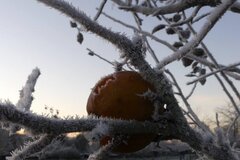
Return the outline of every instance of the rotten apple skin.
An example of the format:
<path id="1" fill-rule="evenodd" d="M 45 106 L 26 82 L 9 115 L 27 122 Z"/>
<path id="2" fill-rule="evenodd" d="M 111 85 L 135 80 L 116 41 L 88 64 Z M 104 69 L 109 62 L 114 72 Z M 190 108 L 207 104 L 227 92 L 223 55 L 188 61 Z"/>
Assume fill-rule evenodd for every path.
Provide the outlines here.
<path id="1" fill-rule="evenodd" d="M 87 104 L 87 110 L 88 114 L 93 114 L 100 117 L 117 118 L 115 119 L 133 120 L 142 121 L 151 120 L 151 117 L 154 111 L 154 107 L 152 102 L 146 98 L 141 95 L 150 89 L 152 91 L 154 91 L 154 87 L 150 83 L 143 79 L 139 73 L 132 71 L 120 71 L 106 76 L 99 81 L 97 83 L 90 94 Z M 137 134 L 135 135 L 127 136 L 128 138 L 114 148 L 112 152 L 128 153 L 137 151 L 143 148 L 151 142 L 156 136 L 155 134 Z M 107 144 L 110 139 L 111 141 L 111 136 L 105 136 L 99 141 L 103 145 Z"/>

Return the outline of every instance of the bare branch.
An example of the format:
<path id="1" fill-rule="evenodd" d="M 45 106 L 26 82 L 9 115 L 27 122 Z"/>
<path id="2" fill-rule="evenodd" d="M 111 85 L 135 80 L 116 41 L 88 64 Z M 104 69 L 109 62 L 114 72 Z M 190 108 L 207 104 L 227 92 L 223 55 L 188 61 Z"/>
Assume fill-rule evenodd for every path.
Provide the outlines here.
<path id="1" fill-rule="evenodd" d="M 204 58 L 198 57 L 194 55 L 191 54 L 187 54 L 186 57 L 196 61 L 211 68 L 217 68 L 213 63 Z M 240 69 L 236 67 L 231 68 L 227 69 L 227 72 L 232 73 L 230 72 L 235 72 L 239 74 L 240 74 Z M 219 64 L 219 66 L 220 68 L 225 67 L 227 67 L 221 64 Z M 203 43 L 202 41 L 201 44 Z"/>
<path id="2" fill-rule="evenodd" d="M 121 3 L 116 0 L 111 0 L 115 3 L 119 5 L 119 8 L 127 11 L 131 11 L 141 13 L 147 15 L 151 15 L 155 16 L 158 15 L 162 15 L 180 12 L 189 8 L 199 6 L 206 6 L 206 5 L 210 6 L 214 6 L 218 5 L 220 1 L 218 0 L 211 0 L 213 1 L 205 0 L 200 1 L 198 0 L 190 0 L 192 1 L 184 0 L 180 0 L 176 3 L 174 4 L 170 4 L 165 6 L 153 8 L 145 7 L 137 5 L 135 6 L 129 6 L 125 4 L 127 3 L 121 2 Z M 240 2 L 236 2 L 228 9 L 231 11 L 236 13 L 240 13 Z M 188 3 L 189 2 L 191 3 Z"/>
<path id="3" fill-rule="evenodd" d="M 235 2 L 231 7 L 230 9 L 231 11 L 236 13 L 240 13 L 240 2 Z"/>
<path id="4" fill-rule="evenodd" d="M 240 114 L 240 110 L 238 106 L 228 90 L 220 78 L 216 73 L 215 76 L 218 81 L 222 87 L 224 91 L 230 100 L 233 105 L 235 109 L 238 113 L 239 114 Z M 203 42 L 200 43 L 204 49 L 210 57 L 214 62 L 215 67 L 219 67 L 218 68 L 220 67 L 213 56 L 212 55 L 206 46 Z M 229 80 L 223 72 L 219 72 L 226 78 L 224 79 Z M 189 28 L 194 32 L 195 32 L 193 28 L 189 25 Z M 213 73 L 213 70 L 210 66 L 209 68 Z M 235 88 L 233 85 L 233 90 L 236 90 Z M 235 93 L 236 94 L 240 94 L 236 91 Z M 230 81 L 229 83 L 231 85 L 232 85 Z M 235 69 L 237 68 L 236 66 Z"/>
<path id="5" fill-rule="evenodd" d="M 95 17 L 94 16 L 94 21 L 96 21 L 99 17 L 100 16 L 107 1 L 108 0 L 103 0 L 101 4 Z"/>
<path id="6" fill-rule="evenodd" d="M 186 98 L 187 100 L 191 97 L 195 90 L 197 86 L 197 83 L 194 83 L 194 85 L 189 94 L 188 93 L 188 97 L 187 95 Z"/>
<path id="7" fill-rule="evenodd" d="M 90 52 L 88 54 L 91 56 L 95 56 L 104 61 L 114 66 L 114 63 L 101 56 L 90 49 L 88 48 L 86 49 Z"/>
<path id="8" fill-rule="evenodd" d="M 189 22 L 192 22 L 194 18 L 200 10 L 201 8 L 201 6 L 197 6 L 199 7 L 196 7 L 194 11 L 192 12 L 191 16 L 190 16 L 187 18 L 183 20 L 176 23 L 171 24 L 170 27 L 174 27 L 185 24 Z"/>
<path id="9" fill-rule="evenodd" d="M 36 67 L 28 77 L 28 79 L 25 85 L 20 92 L 20 98 L 16 105 L 17 108 L 23 111 L 29 111 L 30 108 L 33 100 L 32 93 L 34 92 L 34 88 L 38 78 L 40 75 L 40 70 L 37 68 Z"/>
<path id="10" fill-rule="evenodd" d="M 237 121 L 240 116 L 239 113 L 234 119 L 230 125 L 227 130 L 226 137 L 228 137 L 229 140 L 230 134 L 230 133 L 232 129 L 235 124 L 236 122 L 237 124 Z"/>
<path id="11" fill-rule="evenodd" d="M 145 43 L 147 49 L 156 63 L 159 63 L 159 61 L 154 51 L 148 41 L 145 35 L 143 35 L 143 39 Z M 140 24 L 138 15 L 135 13 L 133 13 L 134 18 L 136 23 L 137 23 L 138 29 L 142 32 L 141 24 Z"/>
<path id="12" fill-rule="evenodd" d="M 118 23 L 128 28 L 132 29 L 137 32 L 143 34 L 145 36 L 149 37 L 157 42 L 158 42 L 166 46 L 172 50 L 175 51 L 178 50 L 172 46 L 172 45 L 167 42 L 163 40 L 162 40 L 146 31 L 140 30 L 135 27 L 125 23 L 112 17 L 109 15 L 103 12 L 102 14 L 108 18 L 112 20 L 117 23 Z M 186 57 L 194 60 L 198 61 L 198 62 L 210 67 L 215 68 L 217 67 L 214 64 L 203 58 L 201 58 L 191 54 L 187 54 Z M 234 68 L 230 68 L 226 71 L 236 72 L 240 74 L 240 69 L 235 67 Z M 229 73 L 229 74 L 233 76 L 231 77 L 238 78 L 240 77 L 237 75 L 233 75 L 230 73 Z M 219 63 L 220 67 L 225 67 L 224 65 L 220 64 Z"/>
<path id="13" fill-rule="evenodd" d="M 188 111 L 194 119 L 195 121 L 201 128 L 202 129 L 207 132 L 211 133 L 211 131 L 207 128 L 205 124 L 202 123 L 198 117 L 194 112 L 191 107 L 184 95 L 181 89 L 172 73 L 168 70 L 165 70 L 166 73 L 169 74 L 173 81 L 184 103 L 188 110 Z"/>
<path id="14" fill-rule="evenodd" d="M 101 148 L 92 154 L 90 155 L 89 156 L 87 160 L 102 160 L 107 159 L 107 155 L 109 151 L 111 151 L 113 145 L 112 143 L 108 143 L 107 145 L 100 147 Z"/>
<path id="15" fill-rule="evenodd" d="M 54 119 L 37 115 L 32 113 L 27 112 L 23 112 L 16 109 L 14 105 L 7 103 L 0 103 L 0 121 L 4 121 L 13 123 L 24 126 L 25 128 L 29 129 L 32 133 L 37 134 L 51 134 L 56 135 L 64 133 L 73 132 L 90 131 L 95 128 L 100 121 L 109 125 L 109 133 L 120 133 L 135 134 L 139 132 L 144 133 L 156 133 L 160 132 L 164 134 L 162 129 L 167 130 L 167 126 L 159 124 L 155 124 L 150 122 L 142 122 L 122 120 L 118 120 L 103 118 L 104 119 L 93 118 L 87 117 L 89 118 L 63 119 Z"/>
<path id="16" fill-rule="evenodd" d="M 135 38 L 131 40 L 124 35 L 114 32 L 100 25 L 88 17 L 82 12 L 77 9 L 70 4 L 62 0 L 38 0 L 38 1 L 58 10 L 70 17 L 83 26 L 86 30 L 91 32 L 110 42 L 123 53 L 123 57 L 129 59 L 130 63 L 139 71 L 143 78 L 150 82 L 156 90 L 156 94 L 163 99 L 169 111 L 166 115 L 169 114 L 167 124 L 163 123 L 160 121 L 156 123 L 117 120 L 90 118 L 70 119 L 66 120 L 60 119 L 51 119 L 39 116 L 29 113 L 24 113 L 16 109 L 14 105 L 0 103 L 0 120 L 14 123 L 25 126 L 25 127 L 30 129 L 37 134 L 44 133 L 53 134 L 57 134 L 75 131 L 89 131 L 96 127 L 99 122 L 103 122 L 107 124 L 111 133 L 124 133 L 128 134 L 145 133 L 160 133 L 164 135 L 174 134 L 174 137 L 188 143 L 193 148 L 207 155 L 211 158 L 222 160 L 237 160 L 236 154 L 231 151 L 226 145 L 220 146 L 215 143 L 215 137 L 211 136 L 210 140 L 206 140 L 204 135 L 190 128 L 173 93 L 172 86 L 163 71 L 161 70 L 165 64 L 157 66 L 161 69 L 154 69 L 150 65 L 144 58 L 142 45 L 138 45 L 140 42 L 140 36 L 136 34 Z M 173 56 L 170 60 L 166 60 L 167 64 L 182 57 L 187 55 L 192 49 L 198 45 L 219 19 L 235 1 L 233 0 L 225 0 L 221 5 L 217 6 L 209 16 L 198 35 L 195 37 L 183 47 L 179 50 L 176 51 L 176 48 L 172 48 L 175 52 Z M 144 35 L 148 33 L 141 33 L 138 28 L 137 32 Z M 127 4 L 122 1 L 118 1 L 118 3 Z M 214 1 L 208 1 L 208 5 Z M 199 4 L 190 4 L 194 6 Z M 180 1 L 176 1 L 176 5 Z M 203 3 L 207 1 L 200 1 Z M 209 132 L 203 132 L 207 134 Z"/>
<path id="17" fill-rule="evenodd" d="M 22 149 L 18 149 L 14 151 L 13 151 L 12 155 L 11 160 L 22 160 L 26 158 L 32 154 L 33 154 L 40 151 L 45 147 L 51 143 L 52 141 L 56 136 L 54 135 L 44 135 L 37 140 L 32 142 L 28 142 L 28 143 L 24 145 Z"/>
<path id="18" fill-rule="evenodd" d="M 135 27 L 125 23 L 112 17 L 109 15 L 103 12 L 102 14 L 113 21 L 122 25 L 128 28 L 133 29 L 133 31 L 143 34 L 144 36 L 148 36 L 149 37 L 157 42 L 158 42 L 166 46 L 172 50 L 176 50 L 171 44 L 166 41 L 162 40 L 148 32 L 143 30 L 140 30 Z"/>
<path id="19" fill-rule="evenodd" d="M 214 71 L 207 74 L 201 76 L 189 82 L 187 82 L 187 85 L 189 85 L 201 80 L 208 77 L 213 75 L 219 72 L 221 72 L 230 68 L 240 65 L 240 62 L 236 62 L 238 63 L 235 63 L 225 67 L 222 67 Z"/>
<path id="20" fill-rule="evenodd" d="M 181 0 L 176 3 L 167 5 L 165 6 L 153 8 L 145 7 L 137 5 L 135 6 L 125 6 L 127 5 L 119 6 L 120 10 L 121 9 L 128 11 L 138 12 L 147 15 L 154 15 L 152 16 L 161 15 L 175 13 L 180 12 L 189 8 L 194 7 L 199 5 L 204 6 L 204 5 L 215 6 L 220 3 L 219 2 L 218 0 L 211 1 L 207 0 L 198 1 L 200 0 L 190 0 L 192 1 L 185 0 Z"/>
<path id="21" fill-rule="evenodd" d="M 192 40 L 185 44 L 182 48 L 178 50 L 170 56 L 169 56 L 164 59 L 158 64 L 158 68 L 161 68 L 174 61 L 181 58 L 191 51 L 191 49 L 197 46 L 203 39 L 207 34 L 213 27 L 217 22 L 219 19 L 227 10 L 236 0 L 231 0 L 229 1 L 225 1 L 213 10 L 213 11 L 209 16 L 205 23 L 202 27 L 200 31 L 198 33 Z"/>
<path id="22" fill-rule="evenodd" d="M 16 105 L 16 108 L 22 111 L 29 111 L 32 103 L 33 99 L 32 93 L 34 92 L 34 88 L 36 84 L 37 80 L 40 75 L 40 70 L 37 68 L 36 67 L 28 77 L 28 79 L 25 85 L 20 92 L 20 98 Z M 14 134 L 17 131 L 21 129 L 21 127 L 13 124 L 9 126 L 9 128 L 10 134 Z"/>

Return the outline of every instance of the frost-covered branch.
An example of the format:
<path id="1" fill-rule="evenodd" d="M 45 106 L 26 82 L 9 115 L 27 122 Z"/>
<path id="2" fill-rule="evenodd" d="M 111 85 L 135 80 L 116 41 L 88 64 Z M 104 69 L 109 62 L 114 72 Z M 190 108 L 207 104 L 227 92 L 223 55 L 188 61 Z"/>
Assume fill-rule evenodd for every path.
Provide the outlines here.
<path id="1" fill-rule="evenodd" d="M 16 105 L 16 108 L 22 111 L 29 111 L 32 103 L 33 99 L 32 93 L 34 92 L 34 88 L 38 78 L 40 75 L 40 70 L 37 68 L 36 67 L 28 77 L 27 81 L 25 85 L 20 92 L 20 98 Z M 9 126 L 10 128 L 9 127 L 10 134 L 14 133 L 20 129 L 20 126 L 18 126 L 14 124 L 13 124 Z"/>
<path id="2" fill-rule="evenodd" d="M 143 30 L 139 30 L 139 29 L 131 25 L 125 23 L 117 19 L 116 19 L 109 15 L 103 12 L 102 14 L 106 17 L 113 21 L 114 22 L 118 23 L 124 26 L 125 27 L 132 29 L 133 31 L 148 37 L 156 41 L 157 42 L 166 46 L 172 50 L 176 50 L 173 46 L 166 41 L 161 39 L 160 39 L 152 34 L 148 32 Z"/>
<path id="3" fill-rule="evenodd" d="M 91 49 L 87 48 L 88 52 L 89 50 L 88 55 L 93 56 L 95 56 L 104 61 L 108 63 L 109 64 L 114 66 L 114 63 L 101 56 L 93 51 Z"/>
<path id="4" fill-rule="evenodd" d="M 143 77 L 144 78 L 154 85 L 157 95 L 163 98 L 171 115 L 170 123 L 167 125 L 173 125 L 175 130 L 173 132 L 177 134 L 177 138 L 183 141 L 188 143 L 194 149 L 202 152 L 212 158 L 217 159 L 224 160 L 237 159 L 235 155 L 230 151 L 222 152 L 223 149 L 222 146 L 218 146 L 213 143 L 205 141 L 203 135 L 198 133 L 190 128 L 183 114 L 173 93 L 171 85 L 163 72 L 152 69 L 150 65 L 146 62 L 142 53 L 142 46 L 139 46 L 137 40 L 135 39 L 139 39 L 134 37 L 135 41 L 132 41 L 125 36 L 111 31 L 94 22 L 83 13 L 68 3 L 60 0 L 39 0 L 37 1 L 42 2 L 60 11 L 68 16 L 72 18 L 86 28 L 86 30 L 96 34 L 106 40 L 110 42 L 118 48 L 122 52 L 124 56 L 128 58 L 133 66 L 138 69 Z M 198 36 L 188 43 L 178 51 L 176 52 L 179 57 L 174 60 L 180 58 L 186 54 L 200 42 L 214 25 L 221 16 L 231 5 L 235 1 L 226 1 L 217 7 L 213 13 L 209 16 L 209 20 L 205 24 Z M 78 123 L 78 127 L 79 126 L 83 125 L 89 129 L 93 129 L 95 123 L 88 124 L 86 120 L 84 123 Z M 122 126 L 117 125 L 121 130 L 125 130 L 124 126 L 126 127 L 128 122 Z M 61 128 L 55 128 L 56 131 L 65 129 L 59 126 Z M 128 134 L 132 132 L 131 127 L 127 131 Z M 110 127 L 117 123 L 110 124 L 108 121 Z M 161 125 L 160 121 L 157 125 Z M 75 124 L 72 121 L 71 125 Z M 135 132 L 137 130 L 134 126 Z M 150 127 L 151 125 L 147 126 Z M 88 127 L 92 126 L 91 128 Z"/>
<path id="5" fill-rule="evenodd" d="M 240 13 L 240 2 L 235 2 L 231 7 L 230 9 L 231 11 L 236 13 Z"/>
<path id="6" fill-rule="evenodd" d="M 171 24 L 170 27 L 174 27 L 182 25 L 187 23 L 193 21 L 193 20 L 199 11 L 200 11 L 201 7 L 202 6 L 198 6 L 198 8 L 197 6 L 193 12 L 192 12 L 191 16 L 190 16 L 187 18 L 181 21 Z"/>
<path id="7" fill-rule="evenodd" d="M 137 32 L 142 34 L 143 35 L 148 37 L 155 41 L 160 43 L 166 46 L 170 49 L 174 51 L 177 51 L 177 49 L 172 46 L 172 45 L 165 41 L 160 39 L 152 34 L 146 31 L 137 29 L 136 27 L 132 26 L 121 21 L 117 19 L 116 19 L 109 15 L 104 12 L 102 12 L 102 14 L 111 20 L 124 26 L 125 27 L 132 29 Z M 198 57 L 192 54 L 187 54 L 186 57 L 196 61 L 200 63 L 210 67 L 212 68 L 216 68 L 216 66 L 211 62 L 204 58 Z M 239 78 L 240 80 L 240 75 L 237 75 L 240 74 L 240 69 L 235 67 L 231 67 L 233 68 L 228 68 L 225 73 L 232 77 L 238 80 Z M 220 64 L 218 65 L 221 67 L 225 67 L 224 65 Z M 230 72 L 234 72 L 238 73 L 238 74 L 234 74 Z M 186 20 L 185 23 L 187 22 Z"/>
<path id="8" fill-rule="evenodd" d="M 202 1 L 196 0 L 180 0 L 175 3 L 171 4 L 164 5 L 159 7 L 152 7 L 137 5 L 133 5 L 129 6 L 125 4 L 127 3 L 122 2 L 120 3 L 115 0 L 111 0 L 120 6 L 118 7 L 126 11 L 129 11 L 141 13 L 145 15 L 154 15 L 152 16 L 162 15 L 180 12 L 187 9 L 198 6 L 217 6 L 220 2 L 220 0 L 200 0 Z M 234 12 L 239 13 L 240 11 L 240 7 L 239 2 L 235 2 L 230 8 L 229 10 Z"/>
<path id="9" fill-rule="evenodd" d="M 227 0 L 225 1 L 214 9 L 208 17 L 206 21 L 200 30 L 194 38 L 183 46 L 182 48 L 178 50 L 170 56 L 169 56 L 165 58 L 159 63 L 158 67 L 161 68 L 172 62 L 181 58 L 186 55 L 195 47 L 202 41 L 209 31 L 210 31 L 220 18 L 228 9 L 236 0 Z"/>
<path id="10" fill-rule="evenodd" d="M 141 29 L 131 28 L 137 31 L 135 36 L 132 40 L 122 34 L 110 30 L 100 25 L 95 21 L 86 16 L 86 15 L 68 2 L 61 0 L 37 0 L 49 6 L 56 9 L 71 18 L 77 23 L 81 24 L 86 30 L 91 32 L 113 44 L 117 48 L 122 52 L 121 57 L 130 61 L 131 65 L 135 67 L 140 73 L 142 77 L 153 85 L 157 96 L 161 97 L 169 112 L 165 113 L 168 117 L 164 119 L 159 118 L 158 122 L 142 122 L 90 117 L 85 118 L 65 119 L 56 119 L 39 116 L 35 114 L 16 109 L 16 107 L 9 103 L 0 103 L 0 121 L 9 122 L 23 126 L 28 129 L 34 134 L 43 134 L 56 135 L 69 132 L 74 132 L 93 131 L 101 122 L 108 126 L 108 131 L 110 134 L 119 133 L 126 134 L 149 133 L 160 133 L 165 136 L 171 136 L 189 144 L 194 149 L 201 152 L 211 158 L 222 160 L 237 160 L 238 158 L 235 153 L 231 151 L 231 148 L 227 147 L 225 143 L 221 146 L 217 143 L 214 143 L 218 140 L 213 136 L 209 136 L 208 132 L 199 132 L 191 128 L 183 114 L 181 109 L 175 97 L 172 89 L 172 85 L 162 70 L 162 67 L 169 63 L 187 55 L 193 48 L 197 46 L 219 19 L 235 1 L 231 0 L 225 1 L 221 4 L 217 6 L 209 16 L 206 22 L 198 34 L 193 39 L 180 49 L 172 48 L 175 52 L 172 56 L 167 57 L 167 59 L 163 60 L 158 69 L 153 69 L 145 59 L 143 49 L 143 44 L 141 34 L 144 36 L 148 35 L 150 37 L 150 33 L 144 33 Z M 127 8 L 127 6 L 131 7 L 132 3 L 126 3 L 120 0 L 119 1 L 113 0 L 114 2 Z M 148 7 L 148 8 L 155 12 L 150 13 L 156 15 L 160 14 L 159 7 L 154 11 L 154 8 Z M 208 4 L 202 4 L 207 1 L 201 1 L 202 5 L 217 5 L 212 1 L 208 1 Z M 189 1 L 182 0 L 184 1 L 177 1 L 171 6 L 184 2 L 189 3 Z M 191 1 L 193 6 L 199 5 L 199 3 L 195 4 L 196 1 Z M 175 10 L 180 8 L 175 6 Z M 167 124 L 163 122 L 167 120 Z M 150 7 L 150 0 L 148 4 Z"/>
<path id="11" fill-rule="evenodd" d="M 25 85 L 20 92 L 20 98 L 16 105 L 16 107 L 20 110 L 25 111 L 29 111 L 32 103 L 33 99 L 32 93 L 34 92 L 34 88 L 38 78 L 40 75 L 40 70 L 37 68 L 36 67 L 28 77 L 28 79 Z"/>
<path id="12" fill-rule="evenodd" d="M 190 92 L 186 97 L 187 100 L 192 96 L 197 86 L 197 82 L 196 84 L 195 82 Z"/>
<path id="13" fill-rule="evenodd" d="M 40 116 L 32 113 L 27 112 L 23 112 L 16 109 L 14 105 L 9 103 L 0 103 L 0 121 L 10 122 L 16 124 L 23 126 L 34 134 L 51 134 L 56 135 L 64 133 L 75 132 L 90 131 L 96 127 L 100 122 L 102 122 L 109 126 L 109 133 L 125 133 L 132 134 L 140 132 L 145 133 L 153 133 L 164 132 L 168 133 L 168 126 L 159 124 L 155 124 L 150 122 L 140 122 L 134 121 L 118 120 L 103 118 L 93 118 L 89 117 L 87 118 L 65 119 L 57 119 Z M 162 130 L 164 127 L 164 131 Z"/>
<path id="14" fill-rule="evenodd" d="M 12 154 L 12 156 L 7 160 L 22 160 L 26 158 L 31 155 L 40 151 L 52 142 L 52 140 L 57 136 L 53 135 L 44 135 L 37 140 L 32 142 L 28 142 L 20 149 L 15 150 Z"/>
<path id="15" fill-rule="evenodd" d="M 94 18 L 95 21 L 98 19 L 101 14 L 104 7 L 107 1 L 108 0 L 103 0 L 101 4 L 95 17 Z"/>
<path id="16" fill-rule="evenodd" d="M 147 35 L 142 35 L 143 44 L 144 44 L 143 48 L 149 51 L 149 52 L 156 63 L 159 63 L 159 59 L 157 57 L 155 52 L 151 46 L 146 36 Z M 137 25 L 139 30 L 141 31 L 139 32 L 142 32 L 141 21 L 140 22 L 139 17 L 137 13 L 132 13 L 133 16 Z M 171 47 L 170 44 L 169 46 Z"/>
<path id="17" fill-rule="evenodd" d="M 187 54 L 186 57 L 196 61 L 202 64 L 211 68 L 216 68 L 217 70 L 217 67 L 211 62 L 203 58 L 195 56 L 196 55 L 191 54 Z M 231 72 L 236 72 L 237 75 L 235 77 L 238 78 L 240 75 L 240 69 L 236 67 L 231 67 L 233 68 L 228 68 L 226 71 L 231 74 Z M 227 67 L 221 64 L 219 64 L 220 69 L 221 68 L 224 67 Z M 233 77 L 235 76 L 233 76 L 231 76 Z"/>
<path id="18" fill-rule="evenodd" d="M 84 13 L 69 3 L 65 1 L 61 0 L 36 0 L 43 3 L 49 6 L 58 10 L 64 14 L 70 17 L 83 26 L 86 30 L 91 32 L 110 42 L 122 51 L 126 48 L 125 45 L 129 44 L 127 43 L 131 44 L 131 41 L 125 36 L 118 33 L 112 31 L 100 25 L 96 22 L 92 20 Z"/>
<path id="19" fill-rule="evenodd" d="M 152 8 L 138 5 L 132 6 L 121 6 L 118 8 L 128 11 L 138 12 L 147 15 L 154 15 L 152 16 L 161 15 L 175 13 L 180 12 L 189 8 L 194 7 L 199 5 L 203 6 L 206 5 L 210 6 L 214 6 L 218 5 L 220 1 L 218 0 L 208 1 L 210 0 L 204 0 L 200 1 L 198 0 L 194 0 L 188 1 L 190 0 L 180 0 L 175 3 L 172 4 L 172 3 L 159 7 Z"/>
<path id="20" fill-rule="evenodd" d="M 88 159 L 86 160 L 102 160 L 106 159 L 108 152 L 111 151 L 112 145 L 112 143 L 108 143 L 108 144 L 101 147 L 95 152 L 93 154 L 89 155 Z"/>
<path id="21" fill-rule="evenodd" d="M 221 72 L 230 68 L 240 65 L 240 62 L 239 62 L 232 64 L 228 66 L 220 68 L 214 71 L 207 74 L 201 76 L 189 82 L 187 82 L 187 86 L 188 85 L 192 84 L 202 79 L 204 79 L 215 74 L 219 72 Z"/>
<path id="22" fill-rule="evenodd" d="M 190 114 L 194 119 L 198 126 L 206 132 L 212 133 L 211 132 L 206 126 L 203 122 L 201 122 L 197 115 L 195 113 L 192 109 L 190 105 L 184 95 L 180 87 L 177 82 L 175 77 L 173 75 L 169 70 L 165 70 L 165 71 L 172 79 L 179 93 L 179 94 L 181 97 Z"/>
<path id="23" fill-rule="evenodd" d="M 236 111 L 240 114 L 240 112 L 239 108 L 236 103 L 232 96 L 221 79 L 217 74 L 214 74 L 216 78 L 222 87 L 227 96 L 228 96 Z M 206 43 L 200 42 L 201 45 L 206 52 L 207 54 L 213 62 L 213 64 L 215 67 L 208 66 L 211 71 L 213 72 L 213 69 L 211 68 L 220 68 L 220 66 L 213 55 L 212 54 L 209 50 L 205 44 Z M 228 78 L 224 72 L 220 72 L 222 76 L 227 82 L 230 86 L 239 99 L 240 99 L 240 96 L 238 91 L 234 85 L 233 85 L 232 81 Z M 195 34 L 196 34 L 196 32 L 192 27 L 191 25 L 188 25 L 191 31 Z M 235 72 L 237 70 L 239 69 L 236 67 L 234 67 Z M 234 79 L 236 75 L 232 76 L 234 75 L 228 74 L 229 75 L 234 77 Z"/>
<path id="24" fill-rule="evenodd" d="M 160 39 L 152 34 L 146 31 L 137 29 L 136 27 L 132 26 L 114 18 L 111 16 L 103 12 L 102 14 L 111 20 L 124 26 L 125 27 L 132 29 L 137 32 L 142 34 L 143 35 L 148 37 L 155 41 L 160 43 L 166 46 L 170 49 L 174 51 L 177 51 L 177 49 L 172 46 L 172 45 L 165 41 Z M 210 67 L 212 68 L 216 68 L 216 66 L 211 62 L 204 58 L 199 57 L 192 54 L 187 54 L 186 57 L 196 61 L 200 63 Z M 238 80 L 239 78 L 240 80 L 240 75 L 237 75 L 240 74 L 240 69 L 236 67 L 232 67 L 227 69 L 226 70 L 226 74 L 227 74 L 232 77 Z M 226 67 L 225 65 L 219 64 L 220 67 Z M 238 74 L 234 74 L 230 72 L 234 72 L 238 73 Z M 185 23 L 188 21 L 184 21 Z"/>

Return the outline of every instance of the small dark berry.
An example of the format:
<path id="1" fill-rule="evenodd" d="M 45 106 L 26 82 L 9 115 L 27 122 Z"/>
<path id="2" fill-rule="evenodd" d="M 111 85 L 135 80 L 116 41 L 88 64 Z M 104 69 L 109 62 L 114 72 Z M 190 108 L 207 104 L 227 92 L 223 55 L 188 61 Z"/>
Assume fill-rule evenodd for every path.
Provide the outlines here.
<path id="1" fill-rule="evenodd" d="M 195 68 L 198 64 L 198 62 L 194 62 L 192 65 L 192 68 Z"/>
<path id="2" fill-rule="evenodd" d="M 191 32 L 188 30 L 182 30 L 184 31 L 180 31 L 181 36 L 185 39 L 186 39 L 190 38 Z"/>
<path id="3" fill-rule="evenodd" d="M 82 33 L 80 31 L 77 36 L 77 40 L 81 45 L 82 43 L 84 38 L 83 37 Z"/>
<path id="4" fill-rule="evenodd" d="M 204 79 L 199 80 L 200 84 L 203 85 L 206 83 L 206 78 L 202 78 Z"/>
<path id="5" fill-rule="evenodd" d="M 200 74 L 201 75 L 205 75 L 206 73 L 206 69 L 201 69 Z"/>
<path id="6" fill-rule="evenodd" d="M 91 50 L 89 53 L 88 51 L 88 55 L 93 56 L 94 56 L 94 54 Z"/>
<path id="7" fill-rule="evenodd" d="M 72 28 L 76 28 L 77 27 L 77 23 L 72 21 L 70 21 L 70 25 Z"/>
<path id="8" fill-rule="evenodd" d="M 183 65 L 186 67 L 190 66 L 192 64 L 193 60 L 188 58 L 183 57 L 182 60 Z"/>
<path id="9" fill-rule="evenodd" d="M 175 14 L 173 17 L 173 21 L 176 22 L 177 22 L 181 19 L 181 15 L 179 14 Z"/>
<path id="10" fill-rule="evenodd" d="M 163 24 L 159 24 L 161 25 L 157 25 L 157 26 L 153 28 L 152 33 L 152 34 L 156 32 L 165 28 L 167 26 Z"/>
<path id="11" fill-rule="evenodd" d="M 195 73 L 202 71 L 201 70 L 201 68 L 197 66 L 195 67 L 194 67 L 192 72 Z"/>
<path id="12" fill-rule="evenodd" d="M 197 56 L 201 57 L 205 55 L 205 53 L 203 49 L 201 48 L 195 48 L 193 51 L 193 53 L 196 57 Z"/>
<path id="13" fill-rule="evenodd" d="M 170 22 L 173 22 L 173 18 L 168 18 L 169 23 Z"/>
<path id="14" fill-rule="evenodd" d="M 167 28 L 166 31 L 167 34 L 171 35 L 176 33 L 173 28 Z"/>
<path id="15" fill-rule="evenodd" d="M 181 42 L 176 42 L 172 45 L 176 48 L 179 48 L 183 46 L 183 43 Z"/>

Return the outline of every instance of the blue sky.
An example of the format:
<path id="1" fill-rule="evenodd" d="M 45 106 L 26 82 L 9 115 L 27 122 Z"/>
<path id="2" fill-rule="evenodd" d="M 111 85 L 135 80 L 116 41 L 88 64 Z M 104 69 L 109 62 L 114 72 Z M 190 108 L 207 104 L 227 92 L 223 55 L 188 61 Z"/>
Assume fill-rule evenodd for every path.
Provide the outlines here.
<path id="1" fill-rule="evenodd" d="M 58 109 L 62 115 L 86 115 L 85 107 L 87 99 L 91 89 L 98 80 L 105 75 L 113 72 L 112 66 L 94 57 L 88 56 L 86 48 L 89 48 L 100 54 L 111 61 L 118 60 L 118 50 L 112 47 L 111 44 L 90 33 L 84 33 L 84 41 L 82 45 L 79 45 L 76 40 L 77 31 L 69 26 L 70 19 L 57 11 L 49 8 L 33 0 L 5 0 L 1 2 L 0 11 L 0 17 L 1 21 L 0 30 L 0 55 L 1 59 L 0 68 L 1 79 L 0 84 L 0 96 L 1 100 L 8 99 L 14 103 L 18 101 L 19 91 L 25 83 L 27 77 L 36 66 L 39 67 L 42 73 L 38 81 L 34 95 L 35 99 L 33 103 L 32 110 L 38 113 L 43 113 L 45 105 Z M 229 64 L 240 60 L 239 54 L 240 20 L 240 15 L 231 13 L 227 13 L 209 34 L 204 41 L 208 46 L 210 50 L 222 64 Z M 194 109 L 203 117 L 213 113 L 214 108 L 226 105 L 228 100 L 214 77 L 210 78 L 205 86 L 198 86 L 198 90 L 190 100 Z M 183 76 L 190 71 L 182 66 L 179 61 L 173 65 L 167 66 L 176 76 L 183 88 L 184 93 L 187 95 L 191 88 L 185 85 L 190 79 Z M 99 6 L 99 1 L 93 0 L 71 0 L 71 2 L 90 16 L 94 17 L 96 13 L 95 8 Z M 130 38 L 133 32 L 101 16 L 98 22 L 116 31 L 125 32 Z M 116 6 L 109 3 L 106 7 L 105 12 L 128 22 L 132 20 L 127 14 L 117 10 Z M 171 53 L 166 47 L 153 42 L 153 46 L 157 52 L 158 57 L 161 59 Z M 144 22 L 144 27 L 147 29 L 155 25 L 150 19 L 149 21 Z M 151 57 L 146 57 L 153 66 L 155 65 Z M 238 81 L 235 86 L 240 86 Z M 170 37 L 160 37 L 164 39 Z M 198 24 L 197 28 L 202 25 Z"/>

